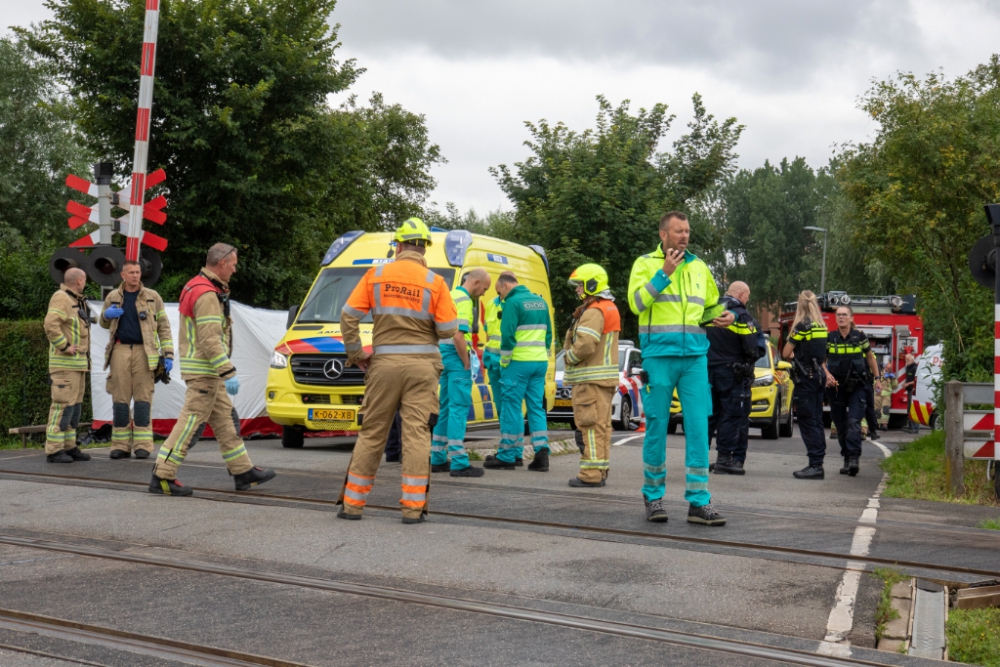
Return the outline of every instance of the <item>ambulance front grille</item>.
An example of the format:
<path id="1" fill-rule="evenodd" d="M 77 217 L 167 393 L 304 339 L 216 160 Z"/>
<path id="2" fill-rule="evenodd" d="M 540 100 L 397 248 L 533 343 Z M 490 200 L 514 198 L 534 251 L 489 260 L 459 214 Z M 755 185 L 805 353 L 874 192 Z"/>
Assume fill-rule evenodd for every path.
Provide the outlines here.
<path id="1" fill-rule="evenodd" d="M 359 386 L 364 384 L 365 373 L 356 367 L 346 367 L 346 355 L 312 354 L 293 354 L 290 359 L 291 369 L 295 382 L 302 385 L 343 386 Z M 338 363 L 331 364 L 332 368 L 327 365 L 331 360 Z M 343 369 L 338 376 L 336 372 L 337 369 Z"/>

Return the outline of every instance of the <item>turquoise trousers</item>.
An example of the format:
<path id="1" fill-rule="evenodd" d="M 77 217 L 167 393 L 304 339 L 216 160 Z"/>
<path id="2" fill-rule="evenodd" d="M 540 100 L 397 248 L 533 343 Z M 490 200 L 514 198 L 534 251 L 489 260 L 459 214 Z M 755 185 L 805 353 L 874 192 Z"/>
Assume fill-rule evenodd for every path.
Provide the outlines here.
<path id="1" fill-rule="evenodd" d="M 472 388 L 471 371 L 465 368 L 455 354 L 454 358 L 443 357 L 443 371 L 440 377 L 438 421 L 433 430 L 431 453 L 431 465 L 442 465 L 451 457 L 451 470 L 461 470 L 470 466 L 464 443 L 470 407 L 472 403 Z"/>
<path id="2" fill-rule="evenodd" d="M 499 357 L 485 353 L 483 354 L 483 362 L 491 391 L 492 401 L 494 412 L 494 416 L 499 422 L 501 412 L 502 400 L 501 369 L 499 362 Z"/>
<path id="3" fill-rule="evenodd" d="M 708 440 L 708 419 L 711 413 L 711 391 L 708 379 L 707 355 L 678 357 L 647 357 L 643 359 L 643 369 L 649 374 L 649 383 L 643 387 L 643 405 L 646 417 L 646 432 L 643 445 L 644 484 L 641 491 L 647 501 L 661 499 L 665 493 L 667 428 L 669 423 L 671 399 L 676 388 L 683 412 L 686 449 L 685 468 L 685 499 L 692 505 L 701 507 L 711 502 L 708 486 L 709 445 Z"/>
<path id="4" fill-rule="evenodd" d="M 548 363 L 544 361 L 512 361 L 501 373 L 502 394 L 501 423 L 501 438 L 497 458 L 507 463 L 513 463 L 522 456 L 523 446 L 523 424 L 521 408 L 522 402 L 526 404 L 531 443 L 535 452 L 548 448 L 546 411 L 544 402 L 545 384 Z"/>

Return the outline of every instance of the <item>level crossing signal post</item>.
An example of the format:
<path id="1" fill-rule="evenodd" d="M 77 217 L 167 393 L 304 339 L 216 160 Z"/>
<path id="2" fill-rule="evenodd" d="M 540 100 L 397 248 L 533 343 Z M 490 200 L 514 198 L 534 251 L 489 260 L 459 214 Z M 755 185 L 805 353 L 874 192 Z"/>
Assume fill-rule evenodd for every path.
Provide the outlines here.
<path id="1" fill-rule="evenodd" d="M 1000 473 L 1000 402 L 1000 273 L 997 266 L 997 256 L 1000 251 L 1000 204 L 989 204 L 984 207 L 987 219 L 992 233 L 983 237 L 975 244 L 969 256 L 970 271 L 977 282 L 985 287 L 993 289 L 995 294 L 994 317 L 994 402 L 993 425 L 993 475 Z M 994 484 L 1000 497 L 1000 483 Z"/>
<path id="2" fill-rule="evenodd" d="M 162 251 L 167 247 L 167 239 L 141 229 L 142 218 L 161 225 L 166 222 L 166 199 L 161 195 L 143 204 L 140 218 L 134 219 L 131 212 L 117 217 L 111 216 L 114 209 L 136 209 L 131 205 L 134 201 L 136 185 L 120 192 L 112 191 L 111 186 L 114 176 L 112 162 L 101 162 L 94 165 L 94 180 L 90 181 L 71 174 L 67 176 L 66 186 L 98 200 L 89 206 L 73 200 L 68 201 L 66 209 L 70 216 L 68 226 L 75 230 L 89 223 L 96 223 L 99 228 L 54 253 L 49 262 L 50 275 L 56 283 L 62 283 L 64 272 L 70 268 L 80 268 L 106 292 L 114 288 L 120 280 L 120 271 L 126 259 L 126 252 L 112 244 L 114 234 L 124 235 L 128 239 L 135 238 L 146 247 L 140 247 L 137 259 L 141 267 L 143 284 L 150 287 L 157 282 L 162 270 L 162 262 L 157 250 Z M 160 169 L 145 176 L 142 186 L 144 191 L 164 182 L 166 174 Z M 89 254 L 83 251 L 91 248 Z"/>

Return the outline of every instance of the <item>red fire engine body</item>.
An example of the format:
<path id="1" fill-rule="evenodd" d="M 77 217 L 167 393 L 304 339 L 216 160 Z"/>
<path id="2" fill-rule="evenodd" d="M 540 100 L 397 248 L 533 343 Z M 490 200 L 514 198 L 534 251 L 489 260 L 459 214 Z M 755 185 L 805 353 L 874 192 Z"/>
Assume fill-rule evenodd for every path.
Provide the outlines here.
<path id="1" fill-rule="evenodd" d="M 910 352 L 917 358 L 924 350 L 924 333 L 922 320 L 915 310 L 915 296 L 855 296 L 840 292 L 828 292 L 817 296 L 828 331 L 836 331 L 835 310 L 842 305 L 849 305 L 853 310 L 856 327 L 867 335 L 876 358 L 881 368 L 887 363 L 901 385 L 905 371 L 905 355 Z M 787 341 L 795 314 L 796 302 L 785 303 L 779 318 L 780 329 L 778 350 L 782 350 Z M 907 412 L 907 399 L 905 391 L 897 388 L 893 393 L 890 414 L 895 425 L 905 419 Z"/>

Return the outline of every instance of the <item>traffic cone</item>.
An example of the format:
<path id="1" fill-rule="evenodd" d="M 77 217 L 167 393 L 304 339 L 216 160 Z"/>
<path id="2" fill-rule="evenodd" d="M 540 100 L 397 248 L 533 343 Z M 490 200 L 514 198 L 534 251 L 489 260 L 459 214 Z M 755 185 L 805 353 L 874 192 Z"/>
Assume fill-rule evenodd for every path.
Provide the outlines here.
<path id="1" fill-rule="evenodd" d="M 640 425 L 636 432 L 637 433 L 644 433 L 646 430 L 646 420 L 644 410 L 643 411 L 640 418 Z"/>

